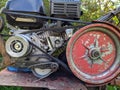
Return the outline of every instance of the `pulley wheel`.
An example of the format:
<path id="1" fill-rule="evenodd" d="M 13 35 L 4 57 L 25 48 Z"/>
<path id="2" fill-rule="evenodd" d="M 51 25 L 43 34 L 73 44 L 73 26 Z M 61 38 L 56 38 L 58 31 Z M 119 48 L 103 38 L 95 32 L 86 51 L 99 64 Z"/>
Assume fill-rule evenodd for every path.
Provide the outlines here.
<path id="1" fill-rule="evenodd" d="M 87 83 L 90 84 L 97 84 L 97 85 L 105 83 L 116 77 L 119 73 L 120 54 L 120 35 L 114 27 L 108 24 L 96 23 L 97 24 L 92 24 L 84 27 L 77 31 L 72 37 L 68 43 L 67 48 L 67 53 L 66 51 L 67 56 L 67 60 L 70 68 L 75 76 Z"/>
<path id="2" fill-rule="evenodd" d="M 36 64 L 39 64 L 39 65 L 35 65 L 35 66 L 31 67 L 31 70 L 33 74 L 35 75 L 36 77 L 38 77 L 39 79 L 42 79 L 47 77 L 54 72 L 57 71 L 58 68 L 60 66 L 56 63 L 53 64 L 53 61 L 52 64 L 51 64 L 52 68 L 49 67 L 50 64 L 49 62 L 50 62 L 50 59 L 47 58 L 40 58 L 36 60 L 38 62 L 39 61 L 39 63 Z M 44 64 L 40 66 L 39 66 L 40 65 L 40 63 L 43 63 L 44 62 Z M 47 64 L 45 65 L 45 64 Z M 42 66 L 42 67 L 41 67 Z M 41 68 L 40 67 L 41 67 Z"/>
<path id="3" fill-rule="evenodd" d="M 32 47 L 29 42 L 28 39 L 30 39 L 26 36 L 21 34 L 13 36 L 12 36 L 9 38 L 8 39 L 6 42 L 5 47 L 6 48 L 6 52 L 12 57 L 19 58 L 19 57 L 23 57 L 27 55 L 31 52 Z"/>
<path id="4" fill-rule="evenodd" d="M 37 77 L 41 79 L 42 79 L 50 75 L 52 70 L 50 69 L 41 69 L 36 67 L 31 69 L 33 74 Z"/>

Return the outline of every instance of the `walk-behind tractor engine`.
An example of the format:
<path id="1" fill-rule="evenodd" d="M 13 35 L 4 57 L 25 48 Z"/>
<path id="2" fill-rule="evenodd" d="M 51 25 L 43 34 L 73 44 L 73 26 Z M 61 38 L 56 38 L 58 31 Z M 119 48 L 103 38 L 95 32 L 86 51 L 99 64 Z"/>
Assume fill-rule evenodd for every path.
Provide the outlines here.
<path id="1" fill-rule="evenodd" d="M 54 20 L 49 21 L 46 19 L 31 17 L 22 15 L 6 14 L 6 18 L 11 29 L 10 32 L 15 36 L 11 36 L 6 42 L 6 50 L 8 54 L 12 57 L 12 60 L 15 60 L 18 68 L 27 67 L 31 68 L 33 72 L 36 76 L 40 78 L 44 78 L 48 76 L 57 70 L 59 66 L 58 63 L 54 62 L 52 59 L 47 56 L 47 54 L 51 55 L 55 53 L 54 52 L 65 47 L 63 47 L 66 41 L 72 33 L 73 29 L 66 29 L 66 30 L 62 32 L 57 29 L 57 27 L 55 31 L 51 31 L 52 27 L 67 26 L 71 24 L 68 22 L 61 22 Z M 54 17 L 64 18 L 75 19 L 79 19 L 80 15 L 80 1 L 78 0 L 77 1 L 71 0 L 51 0 L 50 2 L 51 16 Z M 34 15 L 45 16 L 46 16 L 45 9 L 43 2 L 43 0 L 9 0 L 4 10 L 7 12 L 15 12 Z M 35 30 L 33 29 L 38 29 L 40 28 L 44 29 L 42 30 L 38 32 L 34 32 Z M 25 34 L 21 34 L 27 31 L 33 31 L 33 33 Z M 15 29 L 11 27 L 15 27 L 20 29 L 15 30 Z M 50 30 L 44 30 L 46 28 L 48 28 L 49 26 Z M 37 48 L 39 48 L 43 51 L 41 51 Z M 35 44 L 35 46 L 33 45 L 31 44 Z"/>
<path id="2" fill-rule="evenodd" d="M 6 51 L 11 58 L 12 62 L 15 62 L 14 67 L 22 69 L 27 68 L 31 70 L 35 76 L 41 79 L 47 77 L 54 72 L 61 68 L 62 70 L 64 69 L 70 73 L 72 73 L 81 80 L 87 83 L 92 84 L 97 84 L 97 85 L 105 83 L 116 77 L 119 72 L 119 65 L 120 61 L 119 57 L 120 53 L 120 44 L 119 40 L 120 36 L 118 28 L 110 24 L 101 22 L 83 22 L 78 20 L 82 14 L 80 7 L 81 3 L 80 0 L 50 0 L 50 12 L 49 17 L 46 13 L 43 0 L 8 0 L 6 7 L 1 11 L 6 15 L 7 25 L 10 29 L 9 34 L 10 32 L 10 37 L 6 41 L 5 45 Z M 105 17 L 99 21 L 104 21 Z M 79 23 L 79 25 L 74 23 Z M 70 67 L 70 71 L 68 67 Z"/>

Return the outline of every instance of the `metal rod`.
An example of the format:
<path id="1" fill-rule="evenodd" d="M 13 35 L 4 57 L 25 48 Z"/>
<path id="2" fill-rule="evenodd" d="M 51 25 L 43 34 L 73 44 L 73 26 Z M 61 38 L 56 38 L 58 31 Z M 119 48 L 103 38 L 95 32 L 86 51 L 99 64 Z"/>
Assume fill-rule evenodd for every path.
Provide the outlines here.
<path id="1" fill-rule="evenodd" d="M 91 23 L 92 22 L 87 22 L 78 20 L 64 19 L 60 18 L 56 18 L 48 16 L 35 15 L 31 14 L 27 14 L 19 12 L 15 12 L 3 10 L 3 13 L 8 14 L 12 15 L 10 14 L 14 15 L 25 16 L 32 17 L 45 19 L 50 20 L 55 20 L 59 21 L 72 22 L 80 23 L 87 24 Z"/>

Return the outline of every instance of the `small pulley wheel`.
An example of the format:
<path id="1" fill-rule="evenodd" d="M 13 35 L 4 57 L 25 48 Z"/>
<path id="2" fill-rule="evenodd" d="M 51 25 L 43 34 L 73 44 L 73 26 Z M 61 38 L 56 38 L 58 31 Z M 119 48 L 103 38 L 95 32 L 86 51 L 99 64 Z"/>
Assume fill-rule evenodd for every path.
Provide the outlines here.
<path id="1" fill-rule="evenodd" d="M 41 79 L 42 79 L 50 75 L 52 70 L 50 69 L 42 69 L 35 67 L 31 69 L 33 74 L 37 77 Z"/>
<path id="2" fill-rule="evenodd" d="M 20 58 L 18 57 L 23 57 L 27 55 L 31 52 L 32 47 L 29 42 L 28 39 L 30 39 L 26 36 L 22 34 L 18 34 L 18 35 L 13 36 L 9 38 L 8 39 L 6 42 L 5 49 L 6 47 L 6 51 L 11 57 Z"/>
<path id="3" fill-rule="evenodd" d="M 47 77 L 54 72 L 57 71 L 58 67 L 58 64 L 54 63 L 56 64 L 53 64 L 51 67 L 53 68 L 47 68 L 43 69 L 38 67 L 40 66 L 36 67 L 32 67 L 31 70 L 34 75 L 40 79 L 46 78 Z"/>
<path id="4" fill-rule="evenodd" d="M 120 35 L 117 30 L 118 29 L 112 26 L 112 25 L 101 23 L 97 23 L 89 25 L 88 25 L 78 30 L 72 37 L 69 42 L 68 41 L 66 56 L 67 54 L 67 61 L 71 70 L 72 70 L 73 74 L 81 80 L 89 84 L 96 85 L 103 84 L 108 82 L 114 78 L 119 74 L 120 55 Z"/>
<path id="5" fill-rule="evenodd" d="M 53 62 L 48 62 L 51 61 L 46 58 L 41 58 L 36 61 L 39 61 L 39 63 L 35 65 L 32 66 L 34 67 L 30 67 L 33 74 L 40 79 L 46 78 L 47 77 L 53 73 L 53 72 L 57 71 L 57 70 L 59 66 L 57 63 Z"/>

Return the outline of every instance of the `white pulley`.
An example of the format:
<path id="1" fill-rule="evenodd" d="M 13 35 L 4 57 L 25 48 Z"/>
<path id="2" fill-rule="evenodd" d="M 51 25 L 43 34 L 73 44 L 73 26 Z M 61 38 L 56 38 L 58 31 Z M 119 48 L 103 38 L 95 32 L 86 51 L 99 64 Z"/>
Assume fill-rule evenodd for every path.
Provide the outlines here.
<path id="1" fill-rule="evenodd" d="M 53 63 L 52 61 L 51 66 L 52 64 L 52 68 L 43 68 L 45 69 L 39 68 L 39 64 L 38 67 L 35 67 L 31 68 L 33 74 L 40 79 L 46 78 L 47 77 L 54 72 L 57 71 L 57 70 L 59 66 L 58 64 L 54 62 L 54 65 Z M 39 61 L 42 62 L 49 63 L 49 60 L 46 58 L 40 58 Z"/>
<path id="2" fill-rule="evenodd" d="M 21 57 L 28 55 L 31 51 L 32 46 L 30 45 L 28 39 L 30 39 L 26 36 L 21 34 L 17 35 L 10 37 L 6 42 L 6 46 L 5 44 L 6 50 L 6 52 L 12 57 L 18 58 Z"/>

